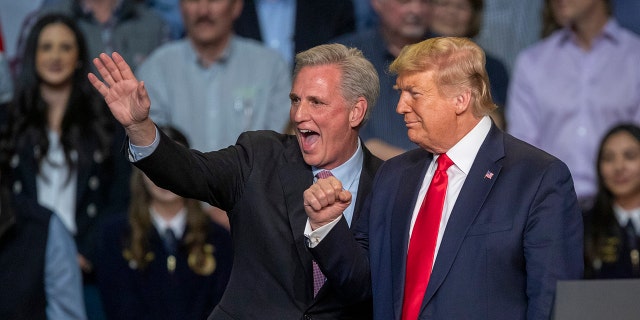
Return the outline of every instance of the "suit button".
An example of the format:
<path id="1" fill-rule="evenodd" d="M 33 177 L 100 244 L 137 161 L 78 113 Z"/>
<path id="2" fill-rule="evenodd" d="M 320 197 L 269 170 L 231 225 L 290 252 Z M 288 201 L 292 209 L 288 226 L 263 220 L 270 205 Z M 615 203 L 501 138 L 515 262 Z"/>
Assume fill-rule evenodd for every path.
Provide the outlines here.
<path id="1" fill-rule="evenodd" d="M 17 168 L 20 163 L 20 157 L 17 155 L 15 155 L 11 158 L 10 163 L 10 167 L 13 168 Z"/>
<path id="2" fill-rule="evenodd" d="M 13 185 L 13 190 L 14 194 L 20 194 L 22 191 L 22 185 L 21 181 L 15 181 Z"/>
<path id="3" fill-rule="evenodd" d="M 99 164 L 103 162 L 104 158 L 103 153 L 99 151 L 95 151 L 93 155 L 93 160 L 97 163 Z"/>
<path id="4" fill-rule="evenodd" d="M 89 188 L 93 191 L 95 191 L 99 188 L 100 184 L 100 181 L 98 177 L 94 176 L 93 176 L 88 180 L 88 184 Z"/>
<path id="5" fill-rule="evenodd" d="M 87 214 L 90 218 L 94 218 L 97 214 L 97 209 L 95 204 L 92 203 L 87 206 Z"/>
<path id="6" fill-rule="evenodd" d="M 306 320 L 312 320 L 312 317 L 310 315 L 306 315 L 305 313 L 304 318 Z"/>

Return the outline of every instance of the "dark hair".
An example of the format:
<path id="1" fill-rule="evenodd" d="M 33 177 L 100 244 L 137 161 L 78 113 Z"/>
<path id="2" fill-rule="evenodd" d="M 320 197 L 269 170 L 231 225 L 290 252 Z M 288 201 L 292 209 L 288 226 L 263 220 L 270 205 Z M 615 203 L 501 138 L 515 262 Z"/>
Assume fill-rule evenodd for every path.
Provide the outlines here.
<path id="1" fill-rule="evenodd" d="M 61 125 L 61 135 L 60 140 L 64 150 L 66 164 L 71 168 L 70 172 L 74 171 L 78 163 L 90 161 L 96 151 L 100 151 L 104 157 L 109 156 L 114 124 L 104 101 L 90 84 L 86 76 L 89 71 L 88 51 L 84 36 L 74 20 L 64 14 L 49 14 L 40 17 L 31 29 L 26 41 L 23 54 L 23 63 L 19 74 L 13 101 L 9 105 L 6 125 L 2 129 L 4 138 L 2 145 L 12 150 L 24 147 L 35 148 L 37 163 L 41 164 L 47 153 L 50 143 L 47 132 L 48 124 L 48 106 L 41 95 L 40 88 L 41 81 L 36 69 L 36 57 L 39 39 L 43 29 L 52 24 L 62 24 L 69 28 L 74 34 L 78 50 L 78 57 L 77 66 L 72 76 L 72 87 Z M 77 159 L 71 154 L 77 150 Z"/>
<path id="2" fill-rule="evenodd" d="M 472 38 L 476 36 L 480 33 L 482 25 L 483 14 L 484 6 L 483 0 L 467 0 L 471 6 L 472 12 L 472 17 L 468 27 L 466 37 Z"/>
<path id="3" fill-rule="evenodd" d="M 604 146 L 612 136 L 622 132 L 628 133 L 640 142 L 640 128 L 636 124 L 628 123 L 621 123 L 611 128 L 602 138 L 599 146 L 596 163 L 597 179 L 598 190 L 596 194 L 592 208 L 587 214 L 585 229 L 587 237 L 585 239 L 585 257 L 587 262 L 596 259 L 599 255 L 596 247 L 601 240 L 611 236 L 611 230 L 618 230 L 612 227 L 618 226 L 618 222 L 614 212 L 614 196 L 604 183 L 600 167 L 602 160 Z"/>

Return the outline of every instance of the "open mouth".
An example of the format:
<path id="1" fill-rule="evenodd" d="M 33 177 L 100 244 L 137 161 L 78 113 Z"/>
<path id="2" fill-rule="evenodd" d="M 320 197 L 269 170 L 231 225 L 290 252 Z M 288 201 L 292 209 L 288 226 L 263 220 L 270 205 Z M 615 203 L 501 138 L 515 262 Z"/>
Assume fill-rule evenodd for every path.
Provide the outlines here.
<path id="1" fill-rule="evenodd" d="M 299 129 L 299 135 L 301 143 L 302 148 L 303 150 L 307 150 L 311 148 L 319 139 L 320 135 L 316 132 L 311 130 L 305 129 Z"/>

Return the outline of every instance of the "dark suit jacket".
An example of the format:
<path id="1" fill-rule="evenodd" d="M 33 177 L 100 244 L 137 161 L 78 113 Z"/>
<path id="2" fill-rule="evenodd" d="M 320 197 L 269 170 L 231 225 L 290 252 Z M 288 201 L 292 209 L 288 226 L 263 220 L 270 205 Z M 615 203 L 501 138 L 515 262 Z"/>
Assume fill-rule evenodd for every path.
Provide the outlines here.
<path id="1" fill-rule="evenodd" d="M 481 147 L 465 181 L 449 219 L 437 256 L 422 307 L 419 319 L 550 319 L 557 279 L 581 279 L 583 269 L 582 248 L 582 219 L 569 170 L 560 160 L 506 134 L 493 125 Z M 387 161 L 379 170 L 361 218 L 353 228 L 360 245 L 354 241 L 344 223 L 339 223 L 312 252 L 320 262 L 331 268 L 330 273 L 343 273 L 345 278 L 352 274 L 361 275 L 343 283 L 342 291 L 354 297 L 366 297 L 367 290 L 372 289 L 374 304 L 374 319 L 387 320 L 400 318 L 403 296 L 406 259 L 411 218 L 418 192 L 433 154 L 421 149 L 416 149 Z M 368 259 L 370 264 L 372 288 L 367 287 Z M 326 259 L 341 260 L 342 264 L 328 265 Z"/>
<path id="2" fill-rule="evenodd" d="M 297 0 L 294 33 L 295 54 L 321 44 L 327 43 L 335 37 L 355 30 L 355 17 L 353 5 L 351 1 L 339 0 Z M 242 13 L 234 23 L 234 30 L 238 35 L 262 41 L 262 36 L 255 3 L 253 0 L 245 0 Z"/>
<path id="3" fill-rule="evenodd" d="M 208 319 L 371 319 L 370 301 L 354 304 L 343 302 L 333 289 L 331 279 L 327 282 L 314 300 L 313 293 L 312 257 L 305 243 L 304 230 L 307 219 L 303 206 L 303 191 L 313 184 L 312 170 L 304 161 L 295 136 L 279 134 L 271 131 L 243 132 L 234 146 L 214 152 L 204 153 L 188 150 L 172 142 L 162 132 L 159 146 L 150 156 L 134 163 L 141 169 L 159 186 L 171 190 L 180 195 L 205 201 L 228 212 L 230 221 L 234 255 L 233 267 L 228 285 L 220 303 Z M 360 179 L 353 221 L 358 221 L 360 210 L 369 191 L 376 171 L 381 161 L 370 154 L 364 146 L 364 162 Z"/>

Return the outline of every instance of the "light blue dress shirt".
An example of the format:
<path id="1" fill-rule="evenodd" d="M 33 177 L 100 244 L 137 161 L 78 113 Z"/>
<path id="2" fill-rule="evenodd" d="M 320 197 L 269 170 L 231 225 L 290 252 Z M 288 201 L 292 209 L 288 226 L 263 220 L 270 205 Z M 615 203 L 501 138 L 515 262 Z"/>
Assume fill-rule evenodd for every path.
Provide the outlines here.
<path id="1" fill-rule="evenodd" d="M 174 126 L 186 135 L 192 148 L 204 151 L 218 150 L 233 144 L 243 131 L 266 129 L 282 132 L 289 120 L 289 94 L 291 87 L 291 71 L 279 54 L 256 41 L 234 36 L 220 59 L 208 67 L 204 67 L 188 39 L 171 42 L 157 49 L 136 71 L 137 78 L 144 81 L 151 100 L 150 117 L 159 125 L 169 124 Z"/>
<path id="2" fill-rule="evenodd" d="M 355 153 L 348 161 L 337 167 L 330 170 L 334 177 L 336 177 L 342 184 L 344 189 L 349 191 L 352 195 L 352 200 L 350 204 L 343 213 L 350 227 L 353 216 L 355 205 L 357 198 L 360 176 L 363 164 L 364 155 L 361 146 L 360 140 L 358 138 L 358 147 Z M 325 170 L 314 167 L 312 167 L 314 177 L 320 172 Z"/>
<path id="3" fill-rule="evenodd" d="M 49 226 L 45 259 L 45 291 L 47 304 L 46 309 L 47 320 L 82 320 L 86 319 L 86 315 L 83 296 L 82 285 L 82 278 L 79 266 L 77 262 L 77 251 L 75 243 L 72 237 L 56 214 L 52 214 Z"/>

